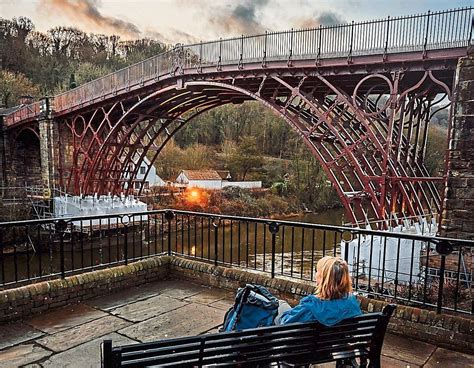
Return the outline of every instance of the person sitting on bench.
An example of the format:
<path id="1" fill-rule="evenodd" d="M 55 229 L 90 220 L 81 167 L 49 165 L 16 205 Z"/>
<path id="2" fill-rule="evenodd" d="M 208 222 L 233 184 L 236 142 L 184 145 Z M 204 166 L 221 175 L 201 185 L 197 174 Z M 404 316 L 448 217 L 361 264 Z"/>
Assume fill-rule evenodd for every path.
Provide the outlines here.
<path id="1" fill-rule="evenodd" d="M 292 309 L 286 301 L 280 301 L 278 312 L 274 322 L 275 325 L 285 324 L 297 322 L 302 322 L 317 321 L 322 324 L 328 326 L 332 326 L 343 320 L 361 315 L 360 303 L 352 292 L 352 284 L 347 263 L 342 259 L 338 257 L 325 256 L 318 261 L 316 269 L 316 294 L 307 296 L 301 299 L 300 303 Z"/>

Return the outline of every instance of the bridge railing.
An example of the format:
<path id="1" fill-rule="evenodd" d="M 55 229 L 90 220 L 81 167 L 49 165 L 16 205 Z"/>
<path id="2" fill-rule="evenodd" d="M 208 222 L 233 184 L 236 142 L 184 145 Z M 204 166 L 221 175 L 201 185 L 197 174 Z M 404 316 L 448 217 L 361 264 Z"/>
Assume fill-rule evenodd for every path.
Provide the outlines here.
<path id="1" fill-rule="evenodd" d="M 5 123 L 7 126 L 12 125 L 19 122 L 36 117 L 40 114 L 40 108 L 42 102 L 38 101 L 31 104 L 25 106 L 15 111 L 9 115 L 5 117 Z"/>
<path id="2" fill-rule="evenodd" d="M 249 63 L 265 63 L 270 61 L 287 60 L 289 66 L 292 59 L 314 59 L 316 64 L 322 59 L 343 57 L 349 59 L 355 56 L 412 52 L 423 52 L 436 49 L 467 47 L 472 43 L 472 7 L 419 14 L 363 22 L 280 32 L 268 32 L 264 34 L 225 39 L 180 46 L 63 93 L 54 97 L 54 111 L 62 112 L 111 97 L 165 77 L 193 69 L 199 72 L 201 68 L 213 66 L 219 68 L 224 65 L 237 65 L 241 67 Z M 40 107 L 30 105 L 6 117 L 6 124 L 11 125 L 21 120 L 36 116 L 34 110 Z"/>
<path id="3" fill-rule="evenodd" d="M 267 273 L 273 277 L 280 276 L 315 281 L 315 264 L 325 255 L 339 255 L 348 262 L 355 290 L 364 295 L 446 311 L 474 314 L 474 299 L 472 293 L 474 273 L 473 257 L 474 241 L 451 239 L 405 233 L 398 228 L 393 232 L 379 231 L 269 219 L 262 219 L 172 210 L 157 210 L 144 212 L 57 219 L 37 220 L 0 223 L 0 289 L 15 287 L 27 283 L 66 276 L 101 268 L 119 265 L 157 255 L 177 255 L 215 264 L 254 270 Z M 404 224 L 409 231 L 411 226 Z"/>

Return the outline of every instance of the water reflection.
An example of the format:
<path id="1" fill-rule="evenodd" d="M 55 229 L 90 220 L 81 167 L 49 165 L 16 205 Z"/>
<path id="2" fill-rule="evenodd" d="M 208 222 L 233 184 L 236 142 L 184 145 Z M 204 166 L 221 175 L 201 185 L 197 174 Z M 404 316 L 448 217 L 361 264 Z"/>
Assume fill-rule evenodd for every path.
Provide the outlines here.
<path id="1" fill-rule="evenodd" d="M 337 254 L 339 250 L 340 235 L 334 232 L 312 229 L 289 225 L 281 226 L 273 242 L 268 223 L 260 223 L 230 220 L 214 222 L 209 218 L 178 214 L 171 224 L 171 233 L 169 234 L 166 220 L 160 215 L 147 221 L 135 220 L 137 225 L 119 229 L 74 232 L 66 234 L 64 241 L 64 268 L 67 273 L 99 267 L 104 264 L 122 263 L 126 259 L 130 261 L 154 254 L 166 253 L 169 249 L 177 253 L 210 261 L 246 267 L 269 272 L 272 266 L 271 261 L 274 252 L 276 274 L 313 278 L 314 262 L 324 254 Z M 61 269 L 59 236 L 49 229 L 46 233 L 42 229 L 30 228 L 26 232 L 28 236 L 17 243 L 4 248 L 0 255 L 0 285 L 47 275 L 58 275 Z M 343 211 L 338 209 L 315 214 L 310 214 L 282 219 L 287 221 L 340 225 Z M 24 229 L 19 228 L 15 235 L 20 234 Z"/>

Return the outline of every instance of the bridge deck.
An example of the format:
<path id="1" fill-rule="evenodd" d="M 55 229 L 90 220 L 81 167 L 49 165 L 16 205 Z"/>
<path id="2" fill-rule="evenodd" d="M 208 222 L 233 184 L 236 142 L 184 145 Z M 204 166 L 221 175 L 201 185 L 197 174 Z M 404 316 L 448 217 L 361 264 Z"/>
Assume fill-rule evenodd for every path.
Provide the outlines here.
<path id="1" fill-rule="evenodd" d="M 212 74 L 239 73 L 257 71 L 262 72 L 298 69 L 323 73 L 353 73 L 370 70 L 391 71 L 395 66 L 399 69 L 412 68 L 427 69 L 432 62 L 443 62 L 448 69 L 461 56 L 466 55 L 466 51 L 472 42 L 472 7 L 416 15 L 331 26 L 282 32 L 271 32 L 260 35 L 239 37 L 189 45 L 180 45 L 168 51 L 83 85 L 54 97 L 54 114 L 61 115 L 109 99 L 116 99 L 131 92 L 157 83 L 162 80 L 183 75 L 190 76 Z M 42 102 L 35 102 L 16 111 L 5 118 L 6 127 L 10 127 L 37 119 L 41 112 Z"/>

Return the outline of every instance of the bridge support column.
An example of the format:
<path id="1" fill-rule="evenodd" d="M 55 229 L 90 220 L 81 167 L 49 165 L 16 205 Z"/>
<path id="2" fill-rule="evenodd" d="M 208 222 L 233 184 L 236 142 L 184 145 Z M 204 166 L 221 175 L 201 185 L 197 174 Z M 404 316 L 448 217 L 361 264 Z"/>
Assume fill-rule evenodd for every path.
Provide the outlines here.
<path id="1" fill-rule="evenodd" d="M 2 118 L 0 116 L 0 187 L 3 188 L 8 186 L 8 168 L 7 163 L 9 159 L 8 157 L 8 149 L 7 132 L 4 126 Z"/>
<path id="2" fill-rule="evenodd" d="M 55 186 L 56 182 L 55 157 L 56 146 L 58 143 L 58 131 L 52 118 L 46 118 L 39 121 L 40 150 L 41 172 L 41 178 L 44 191 L 44 196 L 50 198 L 52 190 Z"/>
<path id="3" fill-rule="evenodd" d="M 455 78 L 454 99 L 447 157 L 447 174 L 440 235 L 449 237 L 470 239 L 474 239 L 474 49 L 469 55 L 459 60 Z"/>

